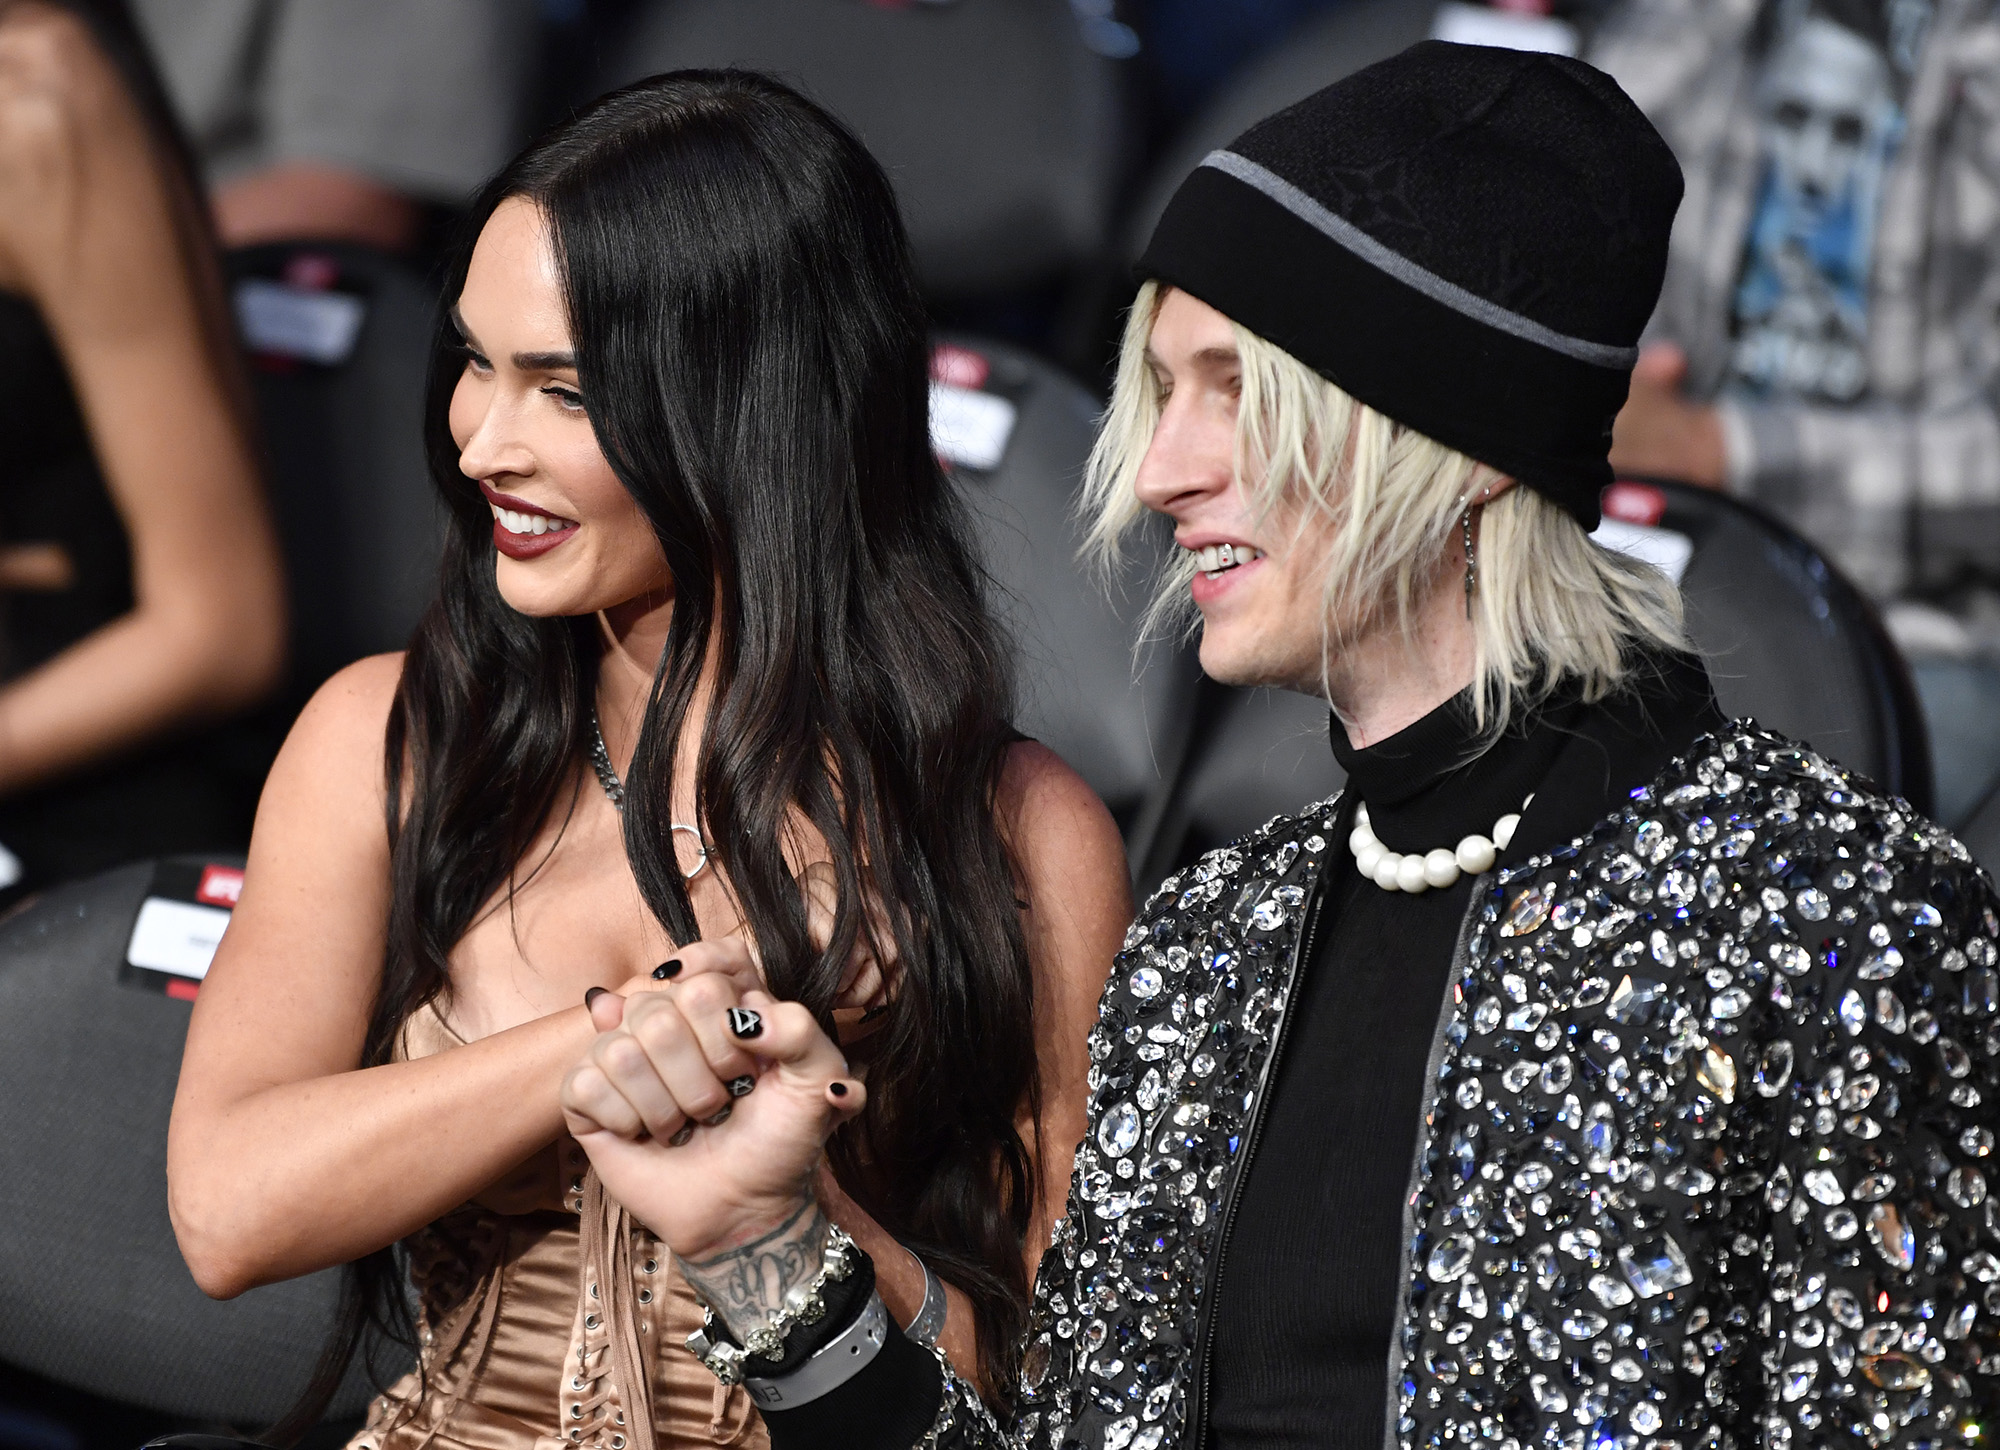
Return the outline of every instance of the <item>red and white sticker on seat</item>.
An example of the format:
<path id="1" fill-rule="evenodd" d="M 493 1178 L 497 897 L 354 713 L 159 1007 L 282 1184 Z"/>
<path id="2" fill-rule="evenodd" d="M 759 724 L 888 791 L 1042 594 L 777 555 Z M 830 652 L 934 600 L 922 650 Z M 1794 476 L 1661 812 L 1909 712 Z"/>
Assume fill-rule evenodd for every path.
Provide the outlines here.
<path id="1" fill-rule="evenodd" d="M 243 886 L 242 869 L 221 863 L 158 862 L 149 892 L 141 904 L 127 946 L 121 977 L 127 984 L 161 992 L 170 997 L 192 1001 L 212 962 Z"/>

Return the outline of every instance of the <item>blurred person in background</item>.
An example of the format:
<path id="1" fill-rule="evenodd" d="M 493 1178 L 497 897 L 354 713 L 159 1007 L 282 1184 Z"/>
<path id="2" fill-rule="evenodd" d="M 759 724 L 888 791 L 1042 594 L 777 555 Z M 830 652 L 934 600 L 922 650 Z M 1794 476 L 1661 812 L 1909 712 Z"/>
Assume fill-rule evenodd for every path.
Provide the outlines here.
<path id="1" fill-rule="evenodd" d="M 519 145 L 535 53 L 535 0 L 134 0 L 134 8 L 206 175 L 219 232 L 226 247 L 288 241 L 349 241 L 396 253 L 422 244 L 431 208 L 461 206 Z"/>
<path id="2" fill-rule="evenodd" d="M 929 344 L 905 237 L 886 175 L 851 135 L 791 90 L 747 72 L 676 72 L 610 94 L 529 149 L 484 190 L 446 277 L 427 414 L 432 470 L 453 519 L 438 598 L 408 651 L 351 665 L 320 691 L 286 742 L 262 801 L 242 899 L 196 1002 L 167 1157 L 172 1220 L 196 1282 L 219 1297 L 355 1259 L 386 1323 L 420 1299 L 419 1369 L 376 1402 L 354 1450 L 762 1442 L 746 1392 L 721 1389 L 679 1345 L 700 1317 L 691 1293 L 561 1132 L 559 1078 L 596 1037 L 589 1001 L 616 986 L 656 1030 L 721 986 L 715 952 L 747 983 L 808 1002 L 867 1071 L 869 1110 L 832 1149 L 819 1187 L 830 1217 L 871 1249 L 895 1323 L 937 1341 L 970 1380 L 999 1387 L 1083 1123 L 1084 1035 L 1131 903 L 1112 818 L 1077 775 L 1009 726 L 1010 670 L 927 425 Z M 701 1112 L 715 1122 L 752 1101 L 743 1075 Z M 325 1401 L 314 1393 L 291 1425 L 310 1425 Z"/>
<path id="3" fill-rule="evenodd" d="M 259 484 L 239 367 L 200 194 L 129 17 L 118 0 L 19 0 L 0 9 L 0 344 L 10 380 L 0 422 L 7 467 L 0 474 L 0 838 L 10 895 L 139 856 L 243 845 L 256 784 L 239 780 L 219 743 L 188 728 L 255 700 L 277 680 L 285 628 L 280 565 Z"/>
<path id="4" fill-rule="evenodd" d="M 2000 284 L 2000 12 L 1985 0 L 1785 0 L 1727 5 L 1691 0 L 1623 0 L 1597 28 L 1588 57 L 1618 78 L 1671 143 L 1688 179 L 1662 299 L 1615 434 L 1612 461 L 1621 471 L 1728 489 L 1787 518 L 1888 608 L 1890 628 L 1913 660 L 1933 730 L 1940 818 L 1960 821 L 2000 772 Z"/>

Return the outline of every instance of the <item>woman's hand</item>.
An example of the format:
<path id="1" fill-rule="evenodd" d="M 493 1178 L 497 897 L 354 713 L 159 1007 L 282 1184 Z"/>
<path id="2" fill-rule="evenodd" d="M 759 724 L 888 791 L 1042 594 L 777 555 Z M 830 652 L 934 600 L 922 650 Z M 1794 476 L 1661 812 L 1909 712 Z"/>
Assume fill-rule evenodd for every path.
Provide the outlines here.
<path id="1" fill-rule="evenodd" d="M 813 1199 L 813 1180 L 828 1136 L 865 1104 L 865 1087 L 848 1075 L 845 1059 L 803 1005 L 777 1001 L 761 988 L 748 947 L 739 937 L 692 945 L 679 953 L 681 968 L 664 989 L 625 999 L 607 993 L 593 999 L 592 1014 L 603 1031 L 588 1055 L 565 1078 L 561 1099 L 568 1129 L 590 1156 L 606 1190 L 667 1243 L 702 1296 L 735 1327 L 754 1328 L 780 1307 L 784 1290 L 815 1272 L 825 1224 Z"/>
<path id="2" fill-rule="evenodd" d="M 27 293 L 46 308 L 67 298 L 90 248 L 103 245 L 95 233 L 129 219 L 107 208 L 139 206 L 151 213 L 145 220 L 164 230 L 167 225 L 146 129 L 114 69 L 97 48 L 84 22 L 66 9 L 30 1 L 9 7 L 0 23 L 0 286 Z"/>

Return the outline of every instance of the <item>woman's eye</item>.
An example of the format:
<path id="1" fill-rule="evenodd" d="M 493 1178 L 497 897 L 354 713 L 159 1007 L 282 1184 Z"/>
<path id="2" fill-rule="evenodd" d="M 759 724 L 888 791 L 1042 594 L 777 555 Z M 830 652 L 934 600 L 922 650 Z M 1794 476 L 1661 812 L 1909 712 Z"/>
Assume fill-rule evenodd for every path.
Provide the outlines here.
<path id="1" fill-rule="evenodd" d="M 580 393 L 572 389 L 552 384 L 540 389 L 543 393 L 556 399 L 565 410 L 581 413 L 586 411 L 583 398 Z"/>
<path id="2" fill-rule="evenodd" d="M 489 374 L 492 370 L 492 365 L 486 357 L 468 345 L 461 344 L 461 349 L 468 364 L 474 372 L 481 374 Z"/>

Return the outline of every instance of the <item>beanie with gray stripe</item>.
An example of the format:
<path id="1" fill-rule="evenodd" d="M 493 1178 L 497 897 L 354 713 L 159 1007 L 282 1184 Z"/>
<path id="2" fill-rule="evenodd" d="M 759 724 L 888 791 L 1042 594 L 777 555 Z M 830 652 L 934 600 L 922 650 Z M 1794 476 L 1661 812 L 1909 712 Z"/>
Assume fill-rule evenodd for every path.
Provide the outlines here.
<path id="1" fill-rule="evenodd" d="M 1137 267 L 1141 274 L 1185 290 L 1290 353 L 1375 410 L 1502 471 L 1553 500 L 1589 528 L 1597 525 L 1613 419 L 1625 400 L 1638 340 L 1658 297 L 1683 179 L 1661 135 L 1608 75 L 1565 57 L 1429 41 L 1364 70 L 1265 120 L 1204 161 L 1176 192 Z"/>

